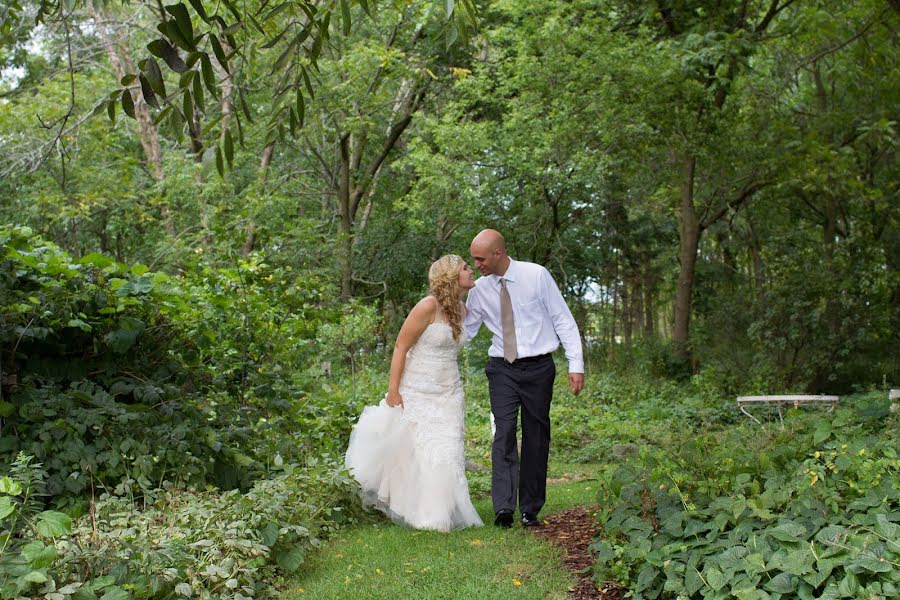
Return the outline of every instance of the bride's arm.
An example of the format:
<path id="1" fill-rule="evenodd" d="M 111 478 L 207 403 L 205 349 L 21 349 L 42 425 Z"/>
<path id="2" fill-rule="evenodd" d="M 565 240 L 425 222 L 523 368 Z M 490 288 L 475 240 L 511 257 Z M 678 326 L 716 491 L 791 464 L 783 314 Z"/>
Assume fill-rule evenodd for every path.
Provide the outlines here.
<path id="1" fill-rule="evenodd" d="M 403 401 L 399 391 L 400 384 L 405 367 L 407 353 L 416 342 L 427 327 L 433 320 L 436 312 L 437 300 L 430 296 L 423 299 L 411 310 L 399 332 L 392 356 L 389 388 L 386 400 L 389 406 L 403 406 Z"/>

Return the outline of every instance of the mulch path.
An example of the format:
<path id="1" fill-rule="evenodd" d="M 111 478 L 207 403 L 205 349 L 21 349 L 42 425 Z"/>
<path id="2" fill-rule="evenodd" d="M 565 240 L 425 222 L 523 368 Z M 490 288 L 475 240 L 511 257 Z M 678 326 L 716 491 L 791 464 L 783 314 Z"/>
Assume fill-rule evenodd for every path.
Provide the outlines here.
<path id="1" fill-rule="evenodd" d="M 578 507 L 573 509 L 542 518 L 543 526 L 530 529 L 533 534 L 564 550 L 564 561 L 568 570 L 578 578 L 576 585 L 570 589 L 570 597 L 577 600 L 621 600 L 621 590 L 608 586 L 599 591 L 594 584 L 591 572 L 587 569 L 593 562 L 588 549 L 596 530 L 596 522 L 590 507 Z"/>

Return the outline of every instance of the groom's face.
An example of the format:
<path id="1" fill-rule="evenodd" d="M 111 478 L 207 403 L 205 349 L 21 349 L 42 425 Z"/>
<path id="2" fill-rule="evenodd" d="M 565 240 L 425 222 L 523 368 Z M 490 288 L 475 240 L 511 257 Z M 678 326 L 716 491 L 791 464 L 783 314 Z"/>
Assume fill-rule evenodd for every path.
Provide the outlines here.
<path id="1" fill-rule="evenodd" d="M 475 242 L 471 245 L 470 250 L 476 268 L 485 276 L 493 274 L 500 260 L 500 253 L 499 249 L 483 244 Z"/>

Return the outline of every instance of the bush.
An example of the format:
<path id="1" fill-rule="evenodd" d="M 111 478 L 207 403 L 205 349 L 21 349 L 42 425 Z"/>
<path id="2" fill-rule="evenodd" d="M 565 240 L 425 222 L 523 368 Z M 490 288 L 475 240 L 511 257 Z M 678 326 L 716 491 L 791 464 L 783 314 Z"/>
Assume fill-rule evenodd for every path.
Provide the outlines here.
<path id="1" fill-rule="evenodd" d="M 599 519 L 602 532 L 592 545 L 595 578 L 631 588 L 635 598 L 684 597 L 712 598 L 847 597 L 894 596 L 900 589 L 900 525 L 900 491 L 895 484 L 900 474 L 900 442 L 889 432 L 896 431 L 896 418 L 884 424 L 885 416 L 842 410 L 831 421 L 816 415 L 789 413 L 787 431 L 766 434 L 756 427 L 713 431 L 666 449 L 647 448 L 617 468 L 601 490 Z"/>
<path id="2" fill-rule="evenodd" d="M 42 467 L 21 454 L 13 467 L 11 475 L 0 480 L 0 516 L 6 545 L 0 553 L 0 598 L 10 598 L 39 594 L 54 599 L 129 598 L 213 597 L 238 599 L 272 595 L 277 573 L 294 571 L 302 564 L 308 552 L 319 545 L 322 537 L 355 518 L 359 506 L 356 485 L 337 463 L 327 457 L 300 467 L 285 465 L 278 476 L 258 481 L 245 495 L 235 490 L 198 492 L 170 489 L 158 491 L 155 503 L 140 510 L 129 498 L 102 493 L 90 513 L 74 521 L 61 512 L 37 512 L 31 499 L 42 484 Z"/>

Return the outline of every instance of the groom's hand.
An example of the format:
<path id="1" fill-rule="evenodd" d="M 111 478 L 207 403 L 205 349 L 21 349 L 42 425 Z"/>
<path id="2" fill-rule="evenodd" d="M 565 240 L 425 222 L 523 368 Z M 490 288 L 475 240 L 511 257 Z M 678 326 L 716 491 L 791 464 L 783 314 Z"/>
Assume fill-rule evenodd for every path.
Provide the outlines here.
<path id="1" fill-rule="evenodd" d="M 404 405 L 402 397 L 397 391 L 389 391 L 387 395 L 386 400 L 387 404 L 392 407 L 398 407 L 404 408 Z"/>
<path id="2" fill-rule="evenodd" d="M 584 373 L 568 373 L 568 379 L 569 387 L 573 394 L 577 396 L 581 391 L 583 387 L 584 383 Z"/>

